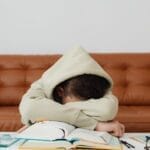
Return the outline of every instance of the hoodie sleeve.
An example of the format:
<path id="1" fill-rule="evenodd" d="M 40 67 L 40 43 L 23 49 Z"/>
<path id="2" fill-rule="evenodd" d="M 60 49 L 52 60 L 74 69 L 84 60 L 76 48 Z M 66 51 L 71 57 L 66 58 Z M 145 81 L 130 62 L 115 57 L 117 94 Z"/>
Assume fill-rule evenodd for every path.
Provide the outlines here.
<path id="1" fill-rule="evenodd" d="M 56 102 L 52 100 L 47 98 L 43 90 L 42 85 L 41 79 L 37 80 L 39 81 L 34 82 L 31 86 L 31 87 L 22 98 L 21 102 L 19 106 L 19 109 L 21 116 L 23 124 L 25 124 L 29 125 L 31 123 L 29 122 L 34 122 L 38 120 L 47 120 L 60 121 L 68 123 L 82 128 L 89 129 L 93 130 L 95 128 L 98 121 L 95 119 L 86 115 L 87 114 L 83 112 L 79 109 L 68 107 L 67 105 L 63 105 Z"/>
<path id="2" fill-rule="evenodd" d="M 118 101 L 117 97 L 114 96 L 110 90 L 105 96 L 99 99 L 90 99 L 86 101 L 72 102 L 65 104 L 72 108 L 80 109 L 83 112 L 89 116 L 90 116 L 98 121 L 106 121 L 113 120 L 117 114 L 118 110 Z"/>

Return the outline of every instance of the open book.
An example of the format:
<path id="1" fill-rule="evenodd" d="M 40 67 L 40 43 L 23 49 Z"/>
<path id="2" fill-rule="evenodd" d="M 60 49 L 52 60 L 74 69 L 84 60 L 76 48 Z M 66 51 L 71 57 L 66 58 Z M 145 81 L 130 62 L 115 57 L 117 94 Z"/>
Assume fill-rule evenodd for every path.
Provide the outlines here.
<path id="1" fill-rule="evenodd" d="M 79 128 L 75 128 L 74 126 L 62 122 L 50 121 L 46 121 L 42 122 L 36 123 L 34 125 L 30 126 L 26 129 L 17 135 L 17 138 L 22 139 L 26 139 L 26 142 L 22 145 L 20 146 L 20 150 L 27 149 L 27 148 L 32 149 L 40 148 L 44 149 L 52 147 L 55 148 L 59 147 L 66 148 L 78 148 L 83 149 L 81 148 L 88 149 L 106 149 L 117 150 L 121 150 L 121 146 L 119 140 L 115 137 L 106 132 L 101 132 L 88 130 Z"/>

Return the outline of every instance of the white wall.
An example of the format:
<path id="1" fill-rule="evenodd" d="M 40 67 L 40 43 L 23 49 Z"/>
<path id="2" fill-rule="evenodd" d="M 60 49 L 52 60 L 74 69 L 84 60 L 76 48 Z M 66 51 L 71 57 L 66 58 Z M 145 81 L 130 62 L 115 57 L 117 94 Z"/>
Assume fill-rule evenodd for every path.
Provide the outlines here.
<path id="1" fill-rule="evenodd" d="M 18 54 L 40 54 L 57 53 L 61 53 L 65 50 L 75 45 L 81 45 L 87 49 L 92 52 L 150 52 L 150 0 L 0 0 L 0 53 L 11 54 L 17 53 Z"/>

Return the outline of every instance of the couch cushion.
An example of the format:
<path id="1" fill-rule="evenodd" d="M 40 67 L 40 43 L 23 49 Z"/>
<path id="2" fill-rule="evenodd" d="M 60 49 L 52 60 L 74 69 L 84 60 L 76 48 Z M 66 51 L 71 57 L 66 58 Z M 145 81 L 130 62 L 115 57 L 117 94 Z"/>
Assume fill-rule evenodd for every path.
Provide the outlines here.
<path id="1" fill-rule="evenodd" d="M 18 107 L 9 106 L 7 107 L 0 107 L 0 131 L 16 131 L 20 128 L 22 127 L 21 120 L 20 122 L 20 117 L 18 109 Z"/>
<path id="2" fill-rule="evenodd" d="M 146 131 L 149 132 L 150 118 L 150 107 L 148 106 L 120 106 L 119 108 L 119 112 L 116 119 L 123 123 L 126 127 L 126 131 L 130 131 L 134 132 L 133 131 L 137 132 L 144 131 L 142 132 Z"/>

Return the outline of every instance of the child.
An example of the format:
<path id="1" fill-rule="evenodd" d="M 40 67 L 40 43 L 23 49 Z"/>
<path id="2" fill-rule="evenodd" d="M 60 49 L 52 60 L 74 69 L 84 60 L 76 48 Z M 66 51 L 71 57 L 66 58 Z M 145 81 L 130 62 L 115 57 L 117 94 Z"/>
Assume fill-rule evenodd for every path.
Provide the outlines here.
<path id="1" fill-rule="evenodd" d="M 76 126 L 77 127 L 89 129 L 94 130 L 112 132 L 116 136 L 122 136 L 124 132 L 124 126 L 120 123 L 116 121 L 112 121 L 116 115 L 118 110 L 118 102 L 117 98 L 113 95 L 111 91 L 113 82 L 110 76 L 103 70 L 101 66 L 96 63 L 84 49 L 80 48 L 76 48 L 71 51 L 65 54 L 50 68 L 44 73 L 40 79 L 32 84 L 31 87 L 23 97 L 19 108 L 22 118 L 22 123 L 27 124 L 33 123 L 38 120 L 49 120 L 60 121 L 68 123 Z"/>

